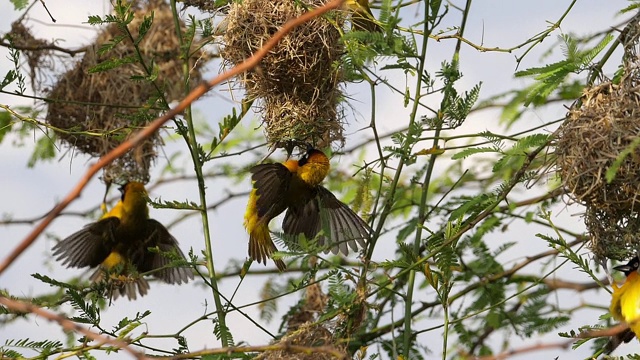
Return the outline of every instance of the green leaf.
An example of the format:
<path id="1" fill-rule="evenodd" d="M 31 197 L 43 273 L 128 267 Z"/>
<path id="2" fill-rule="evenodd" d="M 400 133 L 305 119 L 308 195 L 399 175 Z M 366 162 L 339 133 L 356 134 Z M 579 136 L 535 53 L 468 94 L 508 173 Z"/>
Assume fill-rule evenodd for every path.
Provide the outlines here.
<path id="1" fill-rule="evenodd" d="M 591 49 L 583 50 L 579 50 L 576 41 L 568 35 L 560 36 L 564 43 L 563 50 L 566 59 L 564 60 L 541 67 L 535 67 L 520 71 L 515 74 L 516 77 L 533 77 L 537 81 L 529 90 L 525 99 L 524 105 L 527 106 L 534 102 L 542 102 L 565 81 L 568 76 L 573 73 L 578 73 L 583 70 L 588 69 L 591 63 L 600 52 L 613 40 L 613 36 L 609 34 Z"/>
<path id="2" fill-rule="evenodd" d="M 455 160 L 464 159 L 472 155 L 480 153 L 495 153 L 500 151 L 499 149 L 486 147 L 482 147 L 478 148 L 471 148 L 465 149 L 457 153 L 452 156 L 452 160 Z"/>
<path id="3" fill-rule="evenodd" d="M 18 11 L 22 10 L 26 8 L 29 2 L 28 0 L 10 0 L 13 5 L 14 5 L 14 9 Z"/>
<path id="4" fill-rule="evenodd" d="M 11 120 L 11 115 L 9 112 L 5 111 L 0 111 L 0 143 L 2 142 L 6 134 L 11 130 L 13 123 Z"/>
<path id="5" fill-rule="evenodd" d="M 100 25 L 106 22 L 99 16 L 97 15 L 90 15 L 88 18 L 87 23 L 91 25 Z"/>
<path id="6" fill-rule="evenodd" d="M 633 11 L 639 8 L 640 6 L 640 2 L 635 2 L 620 10 L 620 14 L 625 14 L 625 13 Z"/>
<path id="7" fill-rule="evenodd" d="M 54 158 L 56 153 L 55 143 L 54 139 L 47 136 L 41 136 L 35 144 L 35 148 L 28 162 L 28 167 L 32 168 L 39 161 L 43 161 L 50 160 Z"/>
<path id="8" fill-rule="evenodd" d="M 140 43 L 144 38 L 144 37 L 151 27 L 153 23 L 154 17 L 154 13 L 152 10 L 151 15 L 147 16 L 144 16 L 142 23 L 140 25 L 138 32 L 138 38 L 135 40 L 134 45 L 139 45 Z"/>
<path id="9" fill-rule="evenodd" d="M 409 235 L 413 233 L 416 229 L 417 228 L 418 220 L 417 218 L 412 218 L 407 222 L 405 226 L 404 226 L 399 230 L 395 240 L 400 242 L 406 240 Z"/>
<path id="10" fill-rule="evenodd" d="M 465 215 L 482 211 L 485 207 L 492 199 L 486 194 L 481 194 L 471 198 L 463 203 L 463 204 L 453 211 L 451 213 L 449 217 L 450 221 L 453 221 L 461 218 Z"/>
<path id="11" fill-rule="evenodd" d="M 4 348 L 6 347 L 0 347 L 0 352 L 4 358 L 11 359 L 21 359 L 25 358 L 24 355 L 16 351 L 9 349 Z"/>
<path id="12" fill-rule="evenodd" d="M 111 41 L 100 44 L 100 45 L 96 53 L 100 56 L 104 55 L 105 54 L 113 49 L 127 37 L 124 35 L 119 35 L 114 37 Z"/>
<path id="13" fill-rule="evenodd" d="M 73 288 L 73 286 L 69 285 L 69 284 L 58 281 L 45 275 L 42 275 L 38 273 L 36 273 L 31 275 L 32 277 L 52 286 L 67 288 L 68 289 Z"/>
<path id="14" fill-rule="evenodd" d="M 640 137 L 638 137 L 633 140 L 631 144 L 622 151 L 618 155 L 612 164 L 607 170 L 605 174 L 606 181 L 609 183 L 613 181 L 620 167 L 624 161 L 630 154 L 634 152 L 636 148 L 640 145 Z"/>
<path id="15" fill-rule="evenodd" d="M 6 86 L 10 84 L 18 78 L 18 73 L 14 70 L 9 70 L 5 76 L 0 84 L 0 90 L 3 90 Z"/>
<path id="16" fill-rule="evenodd" d="M 33 341 L 28 338 L 24 339 L 16 340 L 8 340 L 5 342 L 5 346 L 23 348 L 43 350 L 49 350 L 62 347 L 62 343 L 58 341 L 54 340 Z"/>

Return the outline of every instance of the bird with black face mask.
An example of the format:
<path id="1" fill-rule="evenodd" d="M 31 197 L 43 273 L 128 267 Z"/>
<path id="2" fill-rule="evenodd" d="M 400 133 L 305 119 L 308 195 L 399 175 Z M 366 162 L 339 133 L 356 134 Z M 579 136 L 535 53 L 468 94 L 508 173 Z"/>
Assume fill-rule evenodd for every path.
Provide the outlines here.
<path id="1" fill-rule="evenodd" d="M 244 224 L 250 236 L 249 247 L 249 256 L 260 263 L 265 263 L 277 249 L 272 240 L 269 229 L 269 222 L 286 210 L 282 226 L 286 245 L 295 245 L 303 235 L 307 240 L 316 240 L 319 247 L 326 247 L 325 252 L 348 254 L 349 250 L 357 251 L 359 247 L 364 248 L 371 232 L 370 227 L 345 204 L 340 201 L 327 189 L 320 185 L 330 170 L 329 158 L 321 151 L 308 146 L 307 152 L 298 160 L 288 160 L 283 163 L 260 164 L 251 168 L 253 186 L 245 214 Z M 276 266 L 281 270 L 286 269 L 283 260 L 275 259 Z"/>
<path id="2" fill-rule="evenodd" d="M 613 292 L 610 307 L 610 312 L 614 319 L 626 322 L 629 326 L 629 328 L 613 337 L 606 346 L 605 353 L 610 354 L 619 344 L 631 341 L 640 332 L 640 276 L 638 273 L 640 262 L 637 256 L 630 260 L 627 264 L 614 267 L 613 269 L 624 273 L 626 277 L 624 283 L 619 287 L 616 283 L 612 283 Z"/>
<path id="3" fill-rule="evenodd" d="M 147 204 L 147 192 L 142 183 L 130 182 L 122 187 L 122 198 L 109 212 L 103 215 L 99 221 L 92 223 L 61 241 L 53 247 L 53 255 L 68 267 L 99 267 L 90 279 L 95 282 L 107 281 L 110 288 L 109 297 L 114 299 L 121 295 L 125 295 L 130 299 L 135 299 L 138 292 L 142 297 L 148 293 L 149 285 L 141 274 L 149 272 L 152 276 L 170 284 L 187 283 L 194 275 L 188 268 L 169 266 L 173 258 L 166 253 L 172 253 L 175 259 L 186 259 L 180 249 L 176 240 L 162 224 L 155 220 L 149 218 L 149 210 Z M 148 249 L 154 248 L 155 252 Z"/>

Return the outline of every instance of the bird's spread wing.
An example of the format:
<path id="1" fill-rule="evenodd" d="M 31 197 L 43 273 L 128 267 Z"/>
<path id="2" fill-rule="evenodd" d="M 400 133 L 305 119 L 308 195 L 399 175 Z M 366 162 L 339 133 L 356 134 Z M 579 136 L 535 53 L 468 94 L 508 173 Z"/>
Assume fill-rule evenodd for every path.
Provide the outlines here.
<path id="1" fill-rule="evenodd" d="M 290 206 L 287 210 L 282 225 L 285 241 L 290 248 L 298 243 L 298 238 L 302 233 L 308 241 L 314 239 L 318 233 L 322 230 L 322 226 L 320 205 L 317 197 L 313 197 L 307 202 L 303 204 Z M 324 237 L 318 240 L 320 246 L 324 246 Z"/>
<path id="2" fill-rule="evenodd" d="M 53 255 L 58 260 L 68 267 L 93 267 L 97 266 L 105 260 L 116 244 L 115 230 L 121 221 L 115 217 L 108 217 L 93 223 L 89 224 L 80 230 L 61 241 L 53 247 Z"/>
<path id="3" fill-rule="evenodd" d="M 250 171 L 252 174 L 253 188 L 255 189 L 256 201 L 256 210 L 259 218 L 263 218 L 270 219 L 277 216 L 285 210 L 286 205 L 281 197 L 286 194 L 291 182 L 292 174 L 285 166 L 279 163 L 272 163 L 270 164 L 260 164 L 253 167 Z"/>
<path id="4" fill-rule="evenodd" d="M 286 238 L 296 240 L 300 234 L 304 234 L 307 239 L 314 239 L 322 229 L 323 234 L 317 237 L 318 246 L 330 245 L 330 250 L 336 255 L 339 251 L 346 255 L 350 248 L 354 251 L 358 251 L 358 246 L 364 248 L 371 232 L 370 227 L 354 212 L 345 204 L 340 201 L 328 190 L 322 186 L 318 186 L 316 196 L 309 201 L 299 207 L 289 207 L 283 222 L 283 231 Z"/>
<path id="5" fill-rule="evenodd" d="M 193 279 L 193 273 L 188 267 L 166 267 L 176 258 L 186 259 L 179 247 L 177 241 L 161 223 L 153 219 L 148 219 L 146 226 L 148 230 L 145 236 L 144 246 L 131 259 L 136 266 L 139 272 L 147 272 L 157 270 L 153 272 L 153 276 L 169 284 L 176 284 L 187 283 L 189 279 Z M 158 252 L 147 250 L 154 247 L 158 247 Z M 173 253 L 173 256 L 167 253 Z"/>

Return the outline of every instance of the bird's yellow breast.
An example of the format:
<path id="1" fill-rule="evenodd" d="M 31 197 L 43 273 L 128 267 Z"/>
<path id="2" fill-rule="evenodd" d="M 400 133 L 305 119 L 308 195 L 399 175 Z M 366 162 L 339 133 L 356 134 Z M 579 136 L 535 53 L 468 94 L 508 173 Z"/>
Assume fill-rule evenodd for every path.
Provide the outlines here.
<path id="1" fill-rule="evenodd" d="M 305 183 L 309 186 L 314 187 L 318 186 L 324 179 L 327 176 L 330 169 L 330 163 L 328 157 L 323 153 L 318 151 L 310 155 L 306 163 L 296 169 L 297 176 Z"/>
<path id="2" fill-rule="evenodd" d="M 624 291 L 621 296 L 621 310 L 622 314 L 627 322 L 629 322 L 640 317 L 640 277 L 637 272 L 632 272 L 628 277 L 623 287 L 627 287 Z"/>
<path id="3" fill-rule="evenodd" d="M 133 228 L 143 226 L 145 220 L 149 218 L 149 211 L 146 200 L 147 193 L 142 183 L 134 182 L 130 182 L 125 186 L 124 195 L 122 201 L 122 207 L 120 210 L 121 227 L 129 227 Z"/>
<path id="4" fill-rule="evenodd" d="M 636 334 L 640 333 L 640 275 L 636 272 L 632 272 L 627 278 L 624 284 L 619 287 L 614 284 L 613 288 L 612 301 L 610 307 L 610 311 L 613 317 L 617 320 L 627 322 L 630 326 L 631 330 Z"/>
<path id="5" fill-rule="evenodd" d="M 112 269 L 117 266 L 126 262 L 125 258 L 119 253 L 116 251 L 112 251 L 109 255 L 102 263 L 103 266 L 107 269 Z"/>

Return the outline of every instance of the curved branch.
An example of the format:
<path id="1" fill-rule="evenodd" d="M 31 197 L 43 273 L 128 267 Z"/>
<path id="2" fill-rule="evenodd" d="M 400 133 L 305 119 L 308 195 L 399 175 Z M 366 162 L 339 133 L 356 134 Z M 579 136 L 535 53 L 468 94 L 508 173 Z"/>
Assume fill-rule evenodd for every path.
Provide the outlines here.
<path id="1" fill-rule="evenodd" d="M 85 52 L 88 50 L 89 46 L 82 47 L 74 50 L 63 48 L 58 46 L 54 44 L 41 44 L 37 45 L 19 44 L 11 44 L 4 41 L 0 41 L 0 46 L 3 47 L 10 48 L 23 51 L 39 51 L 52 50 L 64 53 L 69 55 L 74 58 L 76 54 Z"/>
<path id="2" fill-rule="evenodd" d="M 133 350 L 127 342 L 117 338 L 112 338 L 104 336 L 89 330 L 64 317 L 38 307 L 30 303 L 14 300 L 1 296 L 0 297 L 0 303 L 13 311 L 29 313 L 33 313 L 50 321 L 58 323 L 62 328 L 68 331 L 73 331 L 84 335 L 88 338 L 96 341 L 101 344 L 110 344 L 117 348 L 122 349 L 138 359 L 147 359 L 144 353 Z"/>

